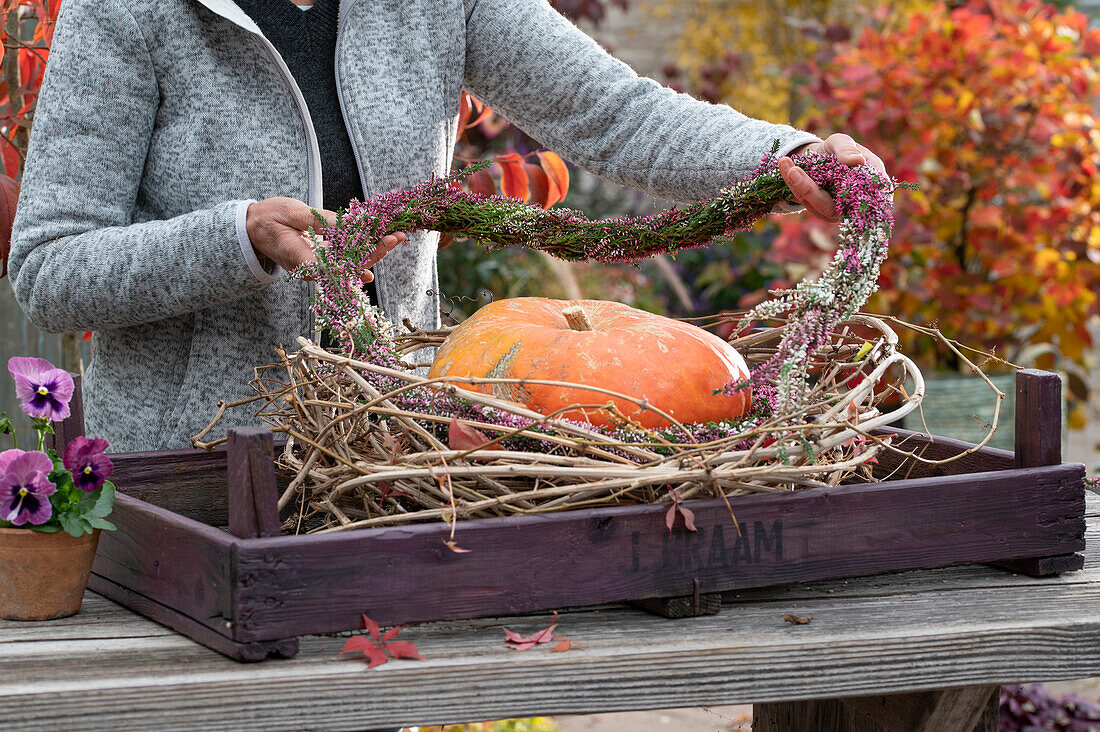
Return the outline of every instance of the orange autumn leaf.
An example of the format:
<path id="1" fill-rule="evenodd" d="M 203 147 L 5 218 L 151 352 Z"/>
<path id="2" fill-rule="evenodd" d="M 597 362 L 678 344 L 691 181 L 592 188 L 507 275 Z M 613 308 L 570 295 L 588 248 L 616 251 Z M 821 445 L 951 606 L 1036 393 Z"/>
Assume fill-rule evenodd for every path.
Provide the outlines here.
<path id="1" fill-rule="evenodd" d="M 501 184 L 502 193 L 506 196 L 518 199 L 525 202 L 529 200 L 529 180 L 527 172 L 524 167 L 523 158 L 517 153 L 511 152 L 509 153 L 496 155 L 495 159 L 502 169 Z"/>
<path id="2" fill-rule="evenodd" d="M 550 183 L 556 191 L 556 199 L 546 205 L 546 209 L 564 199 L 568 193 L 570 182 L 570 177 L 568 169 L 563 160 L 555 153 L 551 151 L 540 151 L 536 153 L 540 166 L 547 176 Z"/>

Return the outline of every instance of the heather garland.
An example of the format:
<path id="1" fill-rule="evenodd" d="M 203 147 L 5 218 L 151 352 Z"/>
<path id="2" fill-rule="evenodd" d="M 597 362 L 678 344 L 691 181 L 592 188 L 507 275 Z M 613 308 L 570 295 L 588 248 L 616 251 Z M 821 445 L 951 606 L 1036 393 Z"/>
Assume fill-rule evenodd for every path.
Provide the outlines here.
<path id="1" fill-rule="evenodd" d="M 303 265 L 293 275 L 317 280 L 314 308 L 319 324 L 338 336 L 347 355 L 393 368 L 400 361 L 393 344 L 393 328 L 377 310 L 369 307 L 360 285 L 372 254 L 388 232 L 428 229 L 473 240 L 490 248 L 521 246 L 538 249 L 567 260 L 612 262 L 635 261 L 654 255 L 707 245 L 722 237 L 746 229 L 792 195 L 780 174 L 773 149 L 750 176 L 722 190 L 717 197 L 682 209 L 670 209 L 651 216 L 589 220 L 567 208 L 546 210 L 501 196 L 486 196 L 461 189 L 461 179 L 484 165 L 472 166 L 446 177 L 427 180 L 409 189 L 385 193 L 364 202 L 354 200 L 333 226 L 319 227 L 326 246 L 315 246 L 317 261 Z M 772 408 L 780 413 L 799 413 L 809 390 L 809 356 L 826 344 L 837 325 L 857 312 L 875 290 L 893 224 L 892 193 L 901 184 L 883 178 L 869 166 L 848 167 L 830 156 L 807 152 L 795 160 L 835 200 L 840 218 L 839 243 L 835 257 L 819 279 L 779 292 L 750 312 L 743 321 L 785 319 L 789 325 L 772 358 L 755 368 L 747 382 L 727 385 L 726 389 L 761 388 L 773 381 L 778 384 Z M 456 405 L 418 404 L 422 407 L 448 407 L 451 415 Z"/>

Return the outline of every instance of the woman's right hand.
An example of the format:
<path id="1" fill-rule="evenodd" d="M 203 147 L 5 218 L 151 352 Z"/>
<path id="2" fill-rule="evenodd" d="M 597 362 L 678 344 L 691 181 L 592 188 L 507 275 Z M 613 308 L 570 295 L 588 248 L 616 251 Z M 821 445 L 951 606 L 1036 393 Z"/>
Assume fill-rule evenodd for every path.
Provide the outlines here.
<path id="1" fill-rule="evenodd" d="M 319 224 L 310 206 L 293 198 L 283 197 L 273 197 L 249 205 L 246 217 L 246 227 L 249 238 L 258 256 L 270 260 L 289 272 L 305 262 L 315 261 L 315 257 L 307 232 L 310 228 L 316 229 Z M 381 246 L 372 254 L 368 267 L 373 265 L 406 239 L 405 232 L 397 232 L 383 237 Z M 335 224 L 336 214 L 332 211 L 318 208 L 318 212 L 330 226 Z M 372 281 L 374 276 L 368 270 L 364 277 L 364 283 Z"/>

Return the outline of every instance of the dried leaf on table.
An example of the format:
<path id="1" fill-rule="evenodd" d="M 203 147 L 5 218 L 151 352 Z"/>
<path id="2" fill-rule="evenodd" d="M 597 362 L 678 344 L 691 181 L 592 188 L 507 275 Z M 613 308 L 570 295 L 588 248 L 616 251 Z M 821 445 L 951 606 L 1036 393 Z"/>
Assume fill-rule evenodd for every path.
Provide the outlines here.
<path id="1" fill-rule="evenodd" d="M 506 628 L 504 630 L 506 637 L 506 644 L 514 644 L 507 646 L 515 650 L 526 650 L 537 645 L 547 643 L 554 638 L 554 631 L 556 627 L 558 614 L 555 610 L 552 622 L 548 627 L 529 636 L 524 637 Z"/>
<path id="2" fill-rule="evenodd" d="M 785 621 L 793 625 L 802 625 L 809 624 L 812 620 L 812 615 L 802 617 L 792 614 L 786 614 L 782 616 Z"/>

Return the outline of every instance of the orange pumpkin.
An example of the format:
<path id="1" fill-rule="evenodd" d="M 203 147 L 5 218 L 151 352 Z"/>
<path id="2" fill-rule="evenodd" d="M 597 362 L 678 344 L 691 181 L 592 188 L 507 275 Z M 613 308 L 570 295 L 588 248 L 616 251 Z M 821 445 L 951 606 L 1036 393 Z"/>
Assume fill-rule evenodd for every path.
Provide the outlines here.
<path id="1" fill-rule="evenodd" d="M 477 311 L 451 334 L 438 351 L 429 376 L 478 377 L 550 380 L 599 387 L 642 399 L 683 423 L 717 421 L 743 416 L 750 406 L 749 390 L 730 395 L 715 394 L 724 384 L 744 379 L 749 373 L 744 359 L 728 343 L 700 328 L 614 302 L 593 300 L 566 301 L 543 298 L 515 298 L 495 301 Z M 657 412 L 593 390 L 526 383 L 462 385 L 518 403 L 545 414 L 576 404 L 597 405 L 613 401 L 625 415 L 647 427 L 663 427 L 671 424 Z M 605 409 L 568 410 L 564 416 L 606 426 L 609 422 Z"/>

